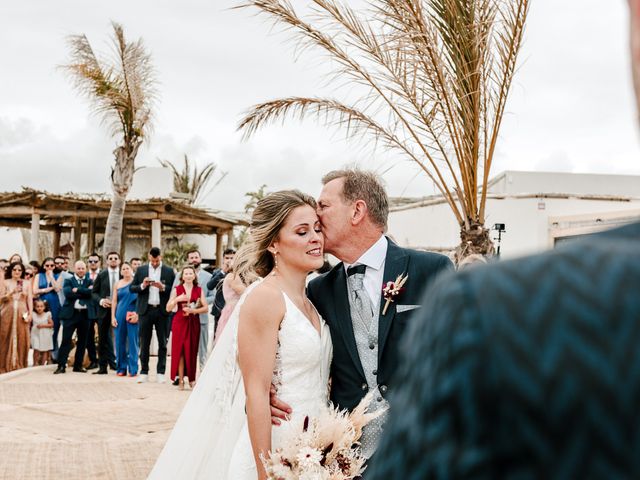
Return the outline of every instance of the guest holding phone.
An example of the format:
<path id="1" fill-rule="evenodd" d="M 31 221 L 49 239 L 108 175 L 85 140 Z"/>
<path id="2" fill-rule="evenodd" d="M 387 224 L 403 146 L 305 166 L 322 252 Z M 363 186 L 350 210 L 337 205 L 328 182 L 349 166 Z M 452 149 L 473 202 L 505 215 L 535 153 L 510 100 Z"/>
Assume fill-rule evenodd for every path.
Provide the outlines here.
<path id="1" fill-rule="evenodd" d="M 140 357 L 141 369 L 138 383 L 148 382 L 149 364 L 149 352 L 152 334 L 154 327 L 156 332 L 158 344 L 158 356 L 156 381 L 164 384 L 165 376 L 167 347 L 167 340 L 169 329 L 169 318 L 166 308 L 170 295 L 175 276 L 173 269 L 163 264 L 160 248 L 152 247 L 148 255 L 148 263 L 139 267 L 136 272 L 130 288 L 131 292 L 138 294 L 136 310 L 139 317 L 140 327 Z"/>
<path id="2" fill-rule="evenodd" d="M 30 282 L 24 280 L 25 266 L 20 262 L 12 262 L 5 271 L 5 281 L 0 294 L 0 374 L 28 367 L 28 355 L 30 347 L 30 326 L 33 304 L 33 293 Z"/>

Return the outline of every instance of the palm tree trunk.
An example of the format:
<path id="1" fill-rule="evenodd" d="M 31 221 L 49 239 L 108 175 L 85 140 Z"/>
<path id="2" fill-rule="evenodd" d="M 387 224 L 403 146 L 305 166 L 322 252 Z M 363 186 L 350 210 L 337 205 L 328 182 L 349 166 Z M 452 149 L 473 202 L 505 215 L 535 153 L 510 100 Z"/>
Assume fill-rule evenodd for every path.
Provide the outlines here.
<path id="1" fill-rule="evenodd" d="M 121 146 L 114 151 L 116 158 L 115 165 L 112 171 L 111 178 L 112 182 L 113 198 L 106 224 L 103 251 L 104 254 L 121 251 L 121 243 L 123 223 L 126 204 L 126 198 L 132 185 L 135 168 L 135 158 L 141 141 L 128 148 Z"/>
<path id="2" fill-rule="evenodd" d="M 476 221 L 469 220 L 469 225 L 468 229 L 463 223 L 460 233 L 461 242 L 456 251 L 456 263 L 458 263 L 464 258 L 472 254 L 480 254 L 488 257 L 494 253 L 494 246 L 490 236 L 490 230 L 484 227 L 484 225 Z"/>
<path id="3" fill-rule="evenodd" d="M 633 83 L 636 96 L 637 110 L 637 114 L 640 115 L 640 0 L 629 0 L 630 14 L 630 43 L 632 70 Z"/>

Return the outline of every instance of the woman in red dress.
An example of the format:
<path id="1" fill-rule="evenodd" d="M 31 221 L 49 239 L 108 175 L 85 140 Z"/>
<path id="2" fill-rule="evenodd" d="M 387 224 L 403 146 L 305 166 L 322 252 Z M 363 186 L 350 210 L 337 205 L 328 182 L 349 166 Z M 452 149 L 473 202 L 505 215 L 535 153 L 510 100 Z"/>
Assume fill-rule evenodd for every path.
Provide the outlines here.
<path id="1" fill-rule="evenodd" d="M 167 305 L 167 311 L 170 312 L 178 308 L 173 318 L 171 330 L 172 335 L 171 352 L 171 378 L 178 376 L 179 381 L 178 386 L 180 390 L 184 390 L 184 376 L 187 375 L 191 388 L 195 385 L 198 348 L 200 335 L 200 324 L 199 313 L 207 313 L 208 307 L 203 289 L 198 286 L 196 272 L 192 266 L 184 266 L 180 274 L 180 284 L 176 286 Z"/>

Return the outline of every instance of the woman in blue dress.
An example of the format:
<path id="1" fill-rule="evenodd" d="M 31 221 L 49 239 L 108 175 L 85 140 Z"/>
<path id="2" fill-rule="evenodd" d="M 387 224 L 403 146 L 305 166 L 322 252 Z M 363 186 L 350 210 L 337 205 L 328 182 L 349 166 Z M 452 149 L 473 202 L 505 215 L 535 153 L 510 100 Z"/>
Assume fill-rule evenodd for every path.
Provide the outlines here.
<path id="1" fill-rule="evenodd" d="M 122 278 L 118 281 L 114 290 L 112 302 L 112 325 L 115 329 L 117 372 L 117 376 L 126 376 L 128 371 L 129 377 L 135 377 L 138 372 L 139 344 L 139 331 L 138 316 L 136 312 L 136 306 L 137 294 L 130 291 L 130 287 L 133 277 L 133 270 L 129 262 L 124 262 L 121 267 Z"/>
<path id="2" fill-rule="evenodd" d="M 55 264 L 53 257 L 46 257 L 43 262 L 43 271 L 37 274 L 34 280 L 34 287 L 33 292 L 34 296 L 46 301 L 54 324 L 53 331 L 53 348 L 52 357 L 54 361 L 57 357 L 58 347 L 58 333 L 60 329 L 59 311 L 61 306 L 60 303 L 58 293 L 62 288 L 62 281 L 60 277 L 60 273 L 54 273 Z"/>

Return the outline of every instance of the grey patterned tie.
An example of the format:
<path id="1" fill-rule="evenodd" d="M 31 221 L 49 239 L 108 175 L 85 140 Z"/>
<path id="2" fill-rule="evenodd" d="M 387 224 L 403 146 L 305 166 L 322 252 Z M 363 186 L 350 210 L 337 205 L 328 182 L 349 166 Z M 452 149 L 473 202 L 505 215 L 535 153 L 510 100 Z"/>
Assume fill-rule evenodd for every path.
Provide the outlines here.
<path id="1" fill-rule="evenodd" d="M 109 272 L 110 276 L 110 293 L 111 297 L 113 295 L 113 291 L 114 285 L 116 282 L 116 273 L 115 271 L 111 271 Z"/>
<path id="2" fill-rule="evenodd" d="M 373 309 L 371 300 L 364 287 L 364 283 L 363 283 L 366 270 L 366 265 L 357 265 L 348 268 L 347 271 L 348 279 L 353 295 L 353 303 L 357 310 L 357 314 L 363 322 L 366 331 L 369 332 L 370 323 L 373 316 Z"/>
<path id="3" fill-rule="evenodd" d="M 378 315 L 374 313 L 372 301 L 365 289 L 363 283 L 366 270 L 366 265 L 356 265 L 347 269 L 351 314 L 358 353 L 366 378 L 369 391 L 375 390 L 373 399 L 369 407 L 370 412 L 387 406 L 386 400 L 379 394 L 377 382 L 378 356 Z M 381 433 L 386 414 L 384 414 L 365 426 L 360 440 L 363 454 L 367 459 L 374 453 Z"/>

